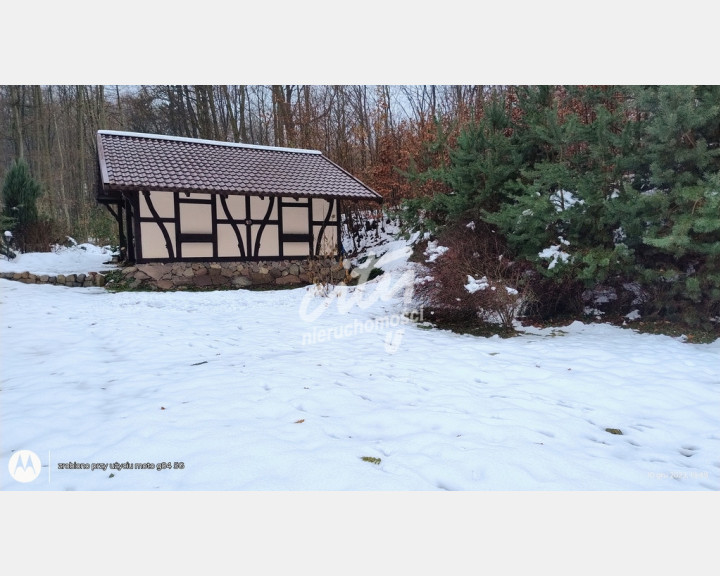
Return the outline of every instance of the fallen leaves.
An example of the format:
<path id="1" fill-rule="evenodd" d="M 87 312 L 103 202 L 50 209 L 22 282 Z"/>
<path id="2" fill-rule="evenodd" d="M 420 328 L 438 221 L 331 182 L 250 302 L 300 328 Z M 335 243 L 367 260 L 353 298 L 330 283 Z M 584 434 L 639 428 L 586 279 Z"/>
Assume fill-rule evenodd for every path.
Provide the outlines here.
<path id="1" fill-rule="evenodd" d="M 381 459 L 376 457 L 364 456 L 360 458 L 362 459 L 361 460 L 377 465 L 381 464 Z"/>

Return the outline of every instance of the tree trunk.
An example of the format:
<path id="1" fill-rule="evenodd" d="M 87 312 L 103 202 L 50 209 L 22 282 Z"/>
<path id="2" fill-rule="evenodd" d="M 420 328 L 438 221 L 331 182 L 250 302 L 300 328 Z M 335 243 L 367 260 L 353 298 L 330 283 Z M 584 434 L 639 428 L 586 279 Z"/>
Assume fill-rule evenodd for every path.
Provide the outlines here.
<path id="1" fill-rule="evenodd" d="M 25 87 L 18 85 L 11 85 L 10 90 L 13 124 L 12 123 L 15 148 L 15 157 L 19 160 L 24 160 L 24 153 L 23 128 L 25 112 L 24 101 L 23 103 Z"/>

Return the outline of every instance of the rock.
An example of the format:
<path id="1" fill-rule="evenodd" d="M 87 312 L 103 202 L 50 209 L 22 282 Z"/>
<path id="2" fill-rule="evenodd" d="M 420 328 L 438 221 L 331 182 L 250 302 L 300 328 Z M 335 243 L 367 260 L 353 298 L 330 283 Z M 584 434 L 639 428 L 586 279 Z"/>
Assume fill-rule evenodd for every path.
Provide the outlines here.
<path id="1" fill-rule="evenodd" d="M 65 275 L 60 274 L 56 276 L 56 282 L 59 284 L 65 284 L 66 280 L 66 279 Z"/>
<path id="2" fill-rule="evenodd" d="M 138 270 L 154 280 L 159 280 L 168 271 L 163 264 L 145 264 L 136 266 Z"/>
<path id="3" fill-rule="evenodd" d="M 84 283 L 84 282 L 86 278 L 86 274 L 81 273 L 76 275 L 76 282 L 80 283 L 80 284 Z"/>
<path id="4" fill-rule="evenodd" d="M 248 278 L 245 276 L 237 276 L 232 279 L 231 284 L 234 286 L 242 288 L 242 287 L 246 287 L 252 285 L 252 281 Z"/>
<path id="5" fill-rule="evenodd" d="M 137 270 L 137 268 L 133 266 L 129 267 L 127 267 L 122 269 L 122 274 L 127 276 L 128 275 L 134 274 Z"/>
<path id="6" fill-rule="evenodd" d="M 106 277 L 102 274 L 99 273 L 95 275 L 94 280 L 94 285 L 100 287 L 105 286 L 106 282 Z"/>
<path id="7" fill-rule="evenodd" d="M 169 290 L 173 288 L 174 286 L 173 282 L 169 280 L 163 279 L 157 281 L 157 287 L 162 290 Z"/>
<path id="8" fill-rule="evenodd" d="M 280 277 L 275 280 L 275 284 L 282 285 L 301 283 L 300 278 L 296 275 L 289 275 L 284 276 Z"/>
<path id="9" fill-rule="evenodd" d="M 195 276 L 194 281 L 194 285 L 201 287 L 205 287 L 213 284 L 212 277 L 206 274 L 204 275 Z"/>

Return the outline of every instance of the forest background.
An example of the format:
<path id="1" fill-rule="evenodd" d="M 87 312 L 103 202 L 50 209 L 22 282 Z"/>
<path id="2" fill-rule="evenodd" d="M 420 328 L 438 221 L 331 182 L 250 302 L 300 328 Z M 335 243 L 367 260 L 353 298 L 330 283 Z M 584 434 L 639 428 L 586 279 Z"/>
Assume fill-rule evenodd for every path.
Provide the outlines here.
<path id="1" fill-rule="evenodd" d="M 720 307 L 720 86 L 404 85 L 15 85 L 0 86 L 0 179 L 30 179 L 38 209 L 17 229 L 18 202 L 3 194 L 3 228 L 16 227 L 22 250 L 43 250 L 66 237 L 116 244 L 116 226 L 108 212 L 94 201 L 98 175 L 95 138 L 97 129 L 112 129 L 262 145 L 316 149 L 383 195 L 385 211 L 409 229 L 428 231 L 453 248 L 454 257 L 438 261 L 435 287 L 424 294 L 438 306 L 463 314 L 482 305 L 496 309 L 515 303 L 478 301 L 488 291 L 471 296 L 465 286 L 469 275 L 522 291 L 523 302 L 534 302 L 534 312 L 544 318 L 578 314 L 587 306 L 587 290 L 611 289 L 619 306 L 638 305 L 649 315 L 716 328 Z"/>

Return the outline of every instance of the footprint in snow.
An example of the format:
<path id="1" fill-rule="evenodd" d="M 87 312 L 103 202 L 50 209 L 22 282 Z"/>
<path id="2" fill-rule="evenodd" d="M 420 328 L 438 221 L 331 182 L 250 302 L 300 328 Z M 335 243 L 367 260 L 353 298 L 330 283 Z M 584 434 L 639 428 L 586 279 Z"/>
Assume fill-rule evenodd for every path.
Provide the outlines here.
<path id="1" fill-rule="evenodd" d="M 699 448 L 689 445 L 683 445 L 679 451 L 683 456 L 688 457 L 692 457 L 698 449 Z"/>

